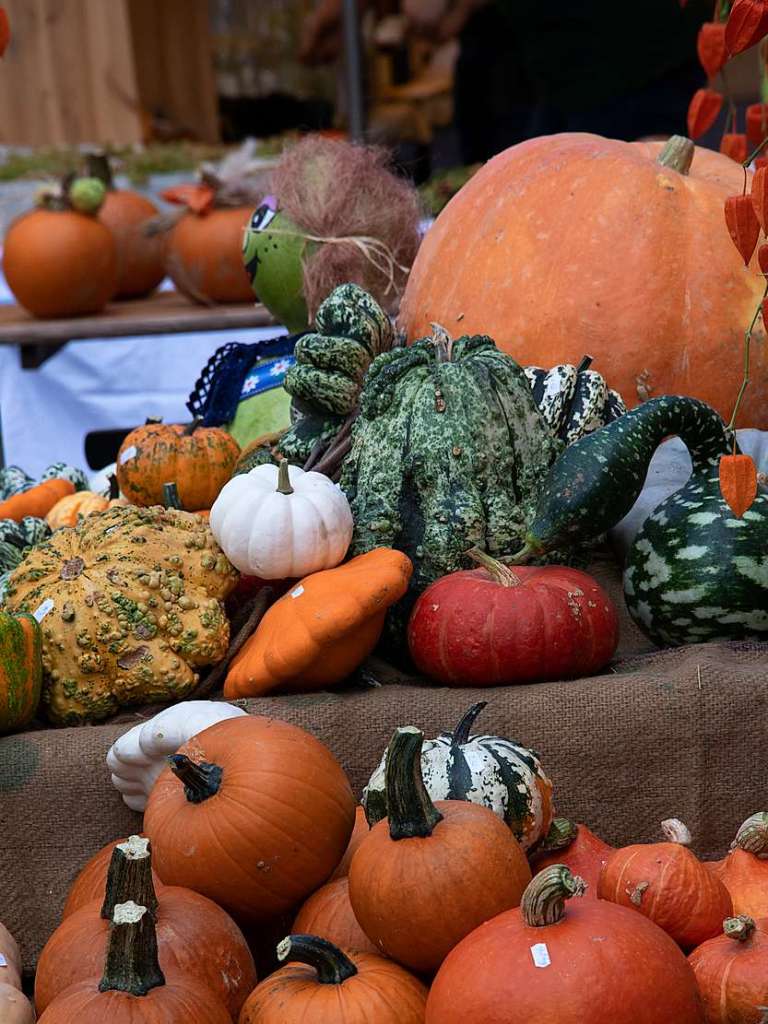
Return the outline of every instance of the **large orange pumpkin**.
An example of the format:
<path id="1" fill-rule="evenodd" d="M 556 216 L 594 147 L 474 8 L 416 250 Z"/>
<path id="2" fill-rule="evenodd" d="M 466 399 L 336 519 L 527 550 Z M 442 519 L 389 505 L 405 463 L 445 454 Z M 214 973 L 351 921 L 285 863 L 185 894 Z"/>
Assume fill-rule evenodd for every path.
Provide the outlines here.
<path id="1" fill-rule="evenodd" d="M 71 210 L 52 210 L 40 208 L 22 215 L 10 225 L 3 242 L 3 271 L 9 286 L 18 303 L 38 318 L 68 317 L 99 312 L 114 294 L 117 278 L 117 255 L 115 241 L 109 229 L 93 216 Z"/>
<path id="2" fill-rule="evenodd" d="M 253 211 L 251 206 L 216 208 L 201 214 L 187 211 L 174 226 L 167 241 L 166 269 L 178 290 L 196 301 L 209 300 L 222 303 L 254 302 L 254 295 L 242 259 L 243 234 Z"/>
<path id="3" fill-rule="evenodd" d="M 744 176 L 741 167 L 725 156 L 702 149 L 678 137 L 667 143 L 625 143 L 587 134 L 564 134 L 528 140 L 491 159 L 450 202 L 428 233 L 417 255 L 401 306 L 400 321 L 410 340 L 429 334 L 431 321 L 466 334 L 487 334 L 521 363 L 548 366 L 578 362 L 587 352 L 612 388 L 619 389 L 628 405 L 665 393 L 685 393 L 707 401 L 729 418 L 743 376 L 743 337 L 765 288 L 754 264 L 746 270 L 726 230 L 723 206 L 725 197 L 743 192 Z M 752 348 L 752 380 L 742 406 L 740 425 L 768 428 L 768 355 L 762 323 L 758 323 Z"/>
<path id="4" fill-rule="evenodd" d="M 182 746 L 158 779 L 149 795 L 143 827 L 152 841 L 156 869 L 166 884 L 187 886 L 210 897 L 242 920 L 264 921 L 296 905 L 327 880 L 342 857 L 354 826 L 355 802 L 348 779 L 333 755 L 320 741 L 298 727 L 262 716 L 249 715 L 214 724 Z"/>
<path id="5" fill-rule="evenodd" d="M 115 239 L 117 250 L 117 275 L 116 298 L 133 298 L 148 294 L 160 283 L 165 274 L 165 238 L 162 233 L 150 234 L 146 231 L 147 222 L 158 215 L 158 209 L 149 199 L 131 190 L 109 189 L 99 213 L 99 220 L 109 228 Z"/>

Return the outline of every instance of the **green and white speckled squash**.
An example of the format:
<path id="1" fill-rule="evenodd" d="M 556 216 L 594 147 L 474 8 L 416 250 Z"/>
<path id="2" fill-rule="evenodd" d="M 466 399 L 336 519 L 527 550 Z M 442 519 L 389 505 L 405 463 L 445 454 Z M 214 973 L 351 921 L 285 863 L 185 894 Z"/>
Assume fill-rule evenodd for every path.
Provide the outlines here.
<path id="1" fill-rule="evenodd" d="M 0 520 L 0 573 L 8 572 L 19 565 L 27 549 L 52 535 L 50 528 L 44 519 L 28 516 L 19 521 L 4 519 Z"/>
<path id="2" fill-rule="evenodd" d="M 423 742 L 421 758 L 422 775 L 428 792 L 432 800 L 467 800 L 487 807 L 507 823 L 524 849 L 529 850 L 547 834 L 553 819 L 552 785 L 534 752 L 508 739 L 490 735 L 470 735 L 470 729 L 488 702 L 478 702 L 469 709 L 453 732 L 441 733 L 437 738 Z M 386 750 L 363 792 L 362 803 L 370 827 L 387 816 Z"/>
<path id="3" fill-rule="evenodd" d="M 17 466 L 9 466 L 0 468 L 0 502 L 14 495 L 30 488 L 35 482 L 24 470 Z"/>
<path id="4" fill-rule="evenodd" d="M 355 524 L 351 552 L 353 556 L 385 545 L 405 552 L 415 565 L 408 596 L 391 611 L 390 635 L 400 637 L 415 598 L 431 581 L 461 568 L 465 552 L 475 545 L 495 556 L 518 550 L 532 515 L 542 478 L 562 446 L 541 416 L 522 368 L 485 336 L 462 337 L 452 342 L 442 335 L 378 356 L 367 373 L 350 454 L 342 467 L 341 486 L 349 498 Z"/>
<path id="5" fill-rule="evenodd" d="M 549 370 L 532 366 L 524 367 L 525 373 L 531 385 L 534 398 L 549 426 L 565 444 L 572 444 L 581 437 L 616 419 L 627 411 L 621 395 L 608 387 L 601 374 L 589 368 L 591 360 L 588 356 L 577 366 L 566 364 L 558 365 Z"/>
<path id="6" fill-rule="evenodd" d="M 688 481 L 659 505 L 642 526 L 629 549 L 624 575 L 625 601 L 634 620 L 660 646 L 749 637 L 768 638 L 768 496 L 761 488 L 751 508 L 739 519 L 731 511 L 720 493 L 718 466 L 721 456 L 733 450 L 733 438 L 716 412 L 706 404 L 688 397 L 666 396 L 651 400 L 568 448 L 552 468 L 545 481 L 525 547 L 516 560 L 600 535 L 624 517 L 640 494 L 652 455 L 665 436 L 678 434 L 690 452 L 693 469 Z"/>
<path id="7" fill-rule="evenodd" d="M 65 463 L 59 462 L 49 465 L 41 476 L 40 482 L 50 479 L 66 479 L 73 483 L 76 491 L 89 490 L 89 481 L 88 477 L 83 470 Z"/>

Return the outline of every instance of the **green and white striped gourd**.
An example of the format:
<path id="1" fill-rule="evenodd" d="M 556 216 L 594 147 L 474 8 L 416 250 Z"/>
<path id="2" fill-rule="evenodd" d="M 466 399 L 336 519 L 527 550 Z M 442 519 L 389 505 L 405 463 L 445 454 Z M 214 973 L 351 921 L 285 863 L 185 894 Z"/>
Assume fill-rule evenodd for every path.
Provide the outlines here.
<path id="1" fill-rule="evenodd" d="M 342 466 L 341 485 L 351 504 L 355 526 L 350 554 L 357 555 L 381 546 L 395 547 L 409 555 L 415 567 L 408 594 L 390 613 L 390 635 L 399 639 L 415 598 L 431 582 L 464 566 L 465 551 L 476 545 L 494 555 L 504 555 L 519 548 L 532 514 L 543 476 L 562 447 L 541 416 L 522 368 L 485 336 L 462 337 L 453 342 L 440 334 L 385 353 L 373 361 L 366 377 L 350 453 Z"/>
<path id="2" fill-rule="evenodd" d="M 46 520 L 28 516 L 19 522 L 7 519 L 0 520 L 0 572 L 5 572 L 17 567 L 27 549 L 52 535 Z"/>
<path id="3" fill-rule="evenodd" d="M 441 733 L 437 738 L 423 741 L 421 757 L 422 777 L 432 800 L 464 800 L 486 806 L 507 823 L 525 850 L 534 846 L 547 834 L 553 818 L 552 785 L 534 751 L 508 739 L 491 735 L 469 735 L 477 716 L 488 704 L 483 701 L 472 705 L 454 731 Z M 386 781 L 386 750 L 362 794 L 362 804 L 370 827 L 387 816 Z"/>
<path id="4" fill-rule="evenodd" d="M 566 545 L 595 538 L 616 524 L 631 508 L 642 489 L 651 456 L 664 438 L 677 433 L 690 451 L 693 469 L 688 482 L 658 505 L 637 534 L 629 550 L 624 573 L 624 592 L 628 610 L 637 623 L 660 646 L 757 636 L 768 639 L 768 496 L 760 490 L 751 508 L 738 519 L 720 495 L 719 459 L 733 450 L 733 437 L 713 408 L 692 398 L 663 395 L 646 403 L 566 449 L 547 475 L 526 539 L 526 546 L 513 561 L 520 561 Z"/>
<path id="5" fill-rule="evenodd" d="M 66 479 L 73 483 L 76 491 L 89 490 L 89 481 L 88 477 L 82 469 L 62 462 L 49 465 L 40 477 L 40 482 L 50 479 Z"/>
<path id="6" fill-rule="evenodd" d="M 549 370 L 527 365 L 524 370 L 533 390 L 533 396 L 545 419 L 557 436 L 567 445 L 616 419 L 627 411 L 621 395 L 609 387 L 601 374 L 590 368 L 591 359 L 586 356 L 580 365 L 560 364 Z"/>
<path id="7" fill-rule="evenodd" d="M 14 495 L 30 488 L 35 482 L 24 470 L 17 466 L 9 466 L 0 468 L 0 500 L 6 500 Z"/>

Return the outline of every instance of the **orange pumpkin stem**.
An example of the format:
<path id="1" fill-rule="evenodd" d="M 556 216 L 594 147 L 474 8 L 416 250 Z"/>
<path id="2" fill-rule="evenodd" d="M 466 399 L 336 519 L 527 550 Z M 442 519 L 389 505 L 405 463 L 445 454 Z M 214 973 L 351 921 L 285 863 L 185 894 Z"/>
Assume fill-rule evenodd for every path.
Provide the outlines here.
<path id="1" fill-rule="evenodd" d="M 736 516 L 741 517 L 752 506 L 757 494 L 757 470 L 754 462 L 750 456 L 744 454 L 722 455 L 719 465 L 719 480 L 721 493 L 725 501 L 731 510 Z"/>
<path id="2" fill-rule="evenodd" d="M 147 908 L 152 916 L 156 915 L 158 904 L 152 878 L 150 843 L 148 839 L 134 834 L 127 840 L 114 847 L 107 875 L 104 900 L 100 915 L 105 920 L 112 921 L 116 906 L 130 900 Z"/>
<path id="3" fill-rule="evenodd" d="M 277 957 L 280 962 L 300 962 L 316 968 L 318 983 L 339 985 L 358 973 L 357 967 L 339 948 L 321 937 L 297 934 L 285 937 L 277 946 Z"/>
<path id="4" fill-rule="evenodd" d="M 723 923 L 723 932 L 727 937 L 740 942 L 745 942 L 751 938 L 756 926 L 754 919 L 747 915 L 740 915 L 737 917 L 726 919 Z"/>
<path id="5" fill-rule="evenodd" d="M 452 735 L 452 746 L 460 746 L 466 744 L 470 738 L 470 731 L 476 719 L 489 702 L 480 700 L 471 706 L 459 722 Z"/>
<path id="6" fill-rule="evenodd" d="M 675 135 L 668 140 L 657 157 L 657 163 L 674 170 L 681 174 L 686 175 L 690 170 L 695 153 L 695 145 L 691 140 L 683 136 Z"/>
<path id="7" fill-rule="evenodd" d="M 528 927 L 544 927 L 556 924 L 565 916 L 565 901 L 574 896 L 582 896 L 586 890 L 587 884 L 581 877 L 573 875 L 567 866 L 561 864 L 548 867 L 534 877 L 523 894 L 521 904 L 521 914 Z"/>
<path id="8" fill-rule="evenodd" d="M 165 984 L 165 978 L 159 964 L 156 932 L 153 917 L 146 907 L 130 901 L 115 907 L 111 926 L 103 976 L 99 985 L 100 992 L 119 991 L 136 996 L 144 996 L 152 989 Z"/>
<path id="9" fill-rule="evenodd" d="M 495 582 L 504 587 L 512 587 L 519 586 L 521 582 L 520 578 L 506 565 L 474 546 L 465 553 L 468 557 L 487 570 Z"/>
<path id="10" fill-rule="evenodd" d="M 731 846 L 731 850 L 740 849 L 750 853 L 759 859 L 768 859 L 768 812 L 758 812 L 750 817 L 741 825 Z"/>
<path id="11" fill-rule="evenodd" d="M 443 820 L 443 816 L 432 803 L 423 781 L 421 766 L 421 753 L 424 735 L 420 730 L 409 726 L 396 729 L 390 742 L 387 753 L 386 789 L 390 837 L 395 841 L 409 838 L 430 836 L 438 823 Z"/>
<path id="12" fill-rule="evenodd" d="M 205 762 L 196 763 L 185 755 L 176 754 L 168 756 L 167 760 L 172 771 L 183 784 L 187 800 L 192 803 L 201 803 L 218 793 L 220 788 L 223 774 L 222 768 L 218 765 Z"/>
<path id="13" fill-rule="evenodd" d="M 279 461 L 278 468 L 277 492 L 286 495 L 294 494 L 294 490 L 290 483 L 289 468 L 289 461 L 284 458 Z"/>

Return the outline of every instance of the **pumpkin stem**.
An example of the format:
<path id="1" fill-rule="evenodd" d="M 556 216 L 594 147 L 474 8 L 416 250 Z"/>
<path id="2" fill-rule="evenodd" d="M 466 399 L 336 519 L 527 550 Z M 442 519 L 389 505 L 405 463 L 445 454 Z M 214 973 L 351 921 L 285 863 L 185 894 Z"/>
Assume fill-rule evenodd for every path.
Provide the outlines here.
<path id="1" fill-rule="evenodd" d="M 557 923 L 563 918 L 565 911 L 565 901 L 573 896 L 582 896 L 586 890 L 587 884 L 581 877 L 573 875 L 567 866 L 561 864 L 548 867 L 535 876 L 524 891 L 521 903 L 521 912 L 524 922 L 530 927 L 543 927 Z"/>
<path id="2" fill-rule="evenodd" d="M 467 743 L 470 736 L 470 731 L 476 719 L 489 702 L 481 701 L 472 705 L 460 720 L 453 733 L 451 742 L 453 746 L 459 746 Z"/>
<path id="3" fill-rule="evenodd" d="M 747 915 L 740 915 L 736 917 L 726 919 L 723 923 L 723 931 L 726 936 L 736 941 L 745 942 L 751 938 L 756 926 L 754 919 Z"/>
<path id="4" fill-rule="evenodd" d="M 695 145 L 691 140 L 683 136 L 674 135 L 666 142 L 659 155 L 656 162 L 662 166 L 668 167 L 683 175 L 688 175 L 695 153 Z"/>
<path id="5" fill-rule="evenodd" d="M 386 782 L 386 791 L 390 837 L 394 840 L 429 836 L 443 817 L 432 802 L 424 784 L 421 769 L 421 753 L 424 736 L 423 732 L 411 726 L 396 729 L 390 742 L 387 753 Z"/>
<path id="6" fill-rule="evenodd" d="M 301 934 L 286 936 L 277 946 L 277 957 L 280 962 L 300 962 L 316 968 L 318 983 L 338 985 L 359 973 L 356 966 L 340 949 L 323 938 Z"/>
<path id="7" fill-rule="evenodd" d="M 588 354 L 585 354 L 576 368 L 577 375 L 580 374 L 590 368 L 594 360 L 594 357 Z"/>
<path id="8" fill-rule="evenodd" d="M 731 846 L 731 850 L 741 849 L 752 854 L 759 859 L 768 859 L 768 812 L 759 812 L 749 817 L 741 826 Z"/>
<path id="9" fill-rule="evenodd" d="M 99 991 L 121 991 L 136 996 L 144 996 L 152 989 L 165 984 L 165 978 L 159 964 L 155 925 L 152 915 L 145 907 L 129 901 L 114 907 L 103 976 L 99 985 Z"/>
<path id="10" fill-rule="evenodd" d="M 521 582 L 520 578 L 504 564 L 476 547 L 474 547 L 465 552 L 466 556 L 487 570 L 495 582 L 507 588 L 519 586 Z"/>
<path id="11" fill-rule="evenodd" d="M 294 490 L 290 483 L 289 468 L 289 463 L 287 459 L 281 458 L 278 467 L 277 492 L 286 495 L 294 494 Z"/>
<path id="12" fill-rule="evenodd" d="M 555 818 L 552 823 L 548 832 L 534 850 L 532 855 L 539 856 L 546 855 L 566 849 L 573 843 L 578 834 L 578 826 L 566 818 Z"/>
<path id="13" fill-rule="evenodd" d="M 661 822 L 661 829 L 665 837 L 666 841 L 678 844 L 687 847 L 691 846 L 693 839 L 690 831 L 684 823 L 678 819 L 671 818 Z"/>
<path id="14" fill-rule="evenodd" d="M 167 757 L 170 768 L 177 777 L 183 783 L 187 800 L 192 803 L 201 803 L 218 793 L 221 785 L 223 771 L 221 767 L 215 764 L 204 762 L 196 763 L 185 755 L 175 754 Z"/>
<path id="15" fill-rule="evenodd" d="M 163 504 L 166 509 L 170 509 L 183 510 L 183 506 L 178 491 L 176 482 L 167 482 L 163 484 Z"/>
<path id="16" fill-rule="evenodd" d="M 87 170 L 87 175 L 101 180 L 108 190 L 112 190 L 115 188 L 111 167 L 108 156 L 104 151 L 88 153 L 86 162 Z"/>
<path id="17" fill-rule="evenodd" d="M 453 345 L 453 340 L 446 329 L 441 324 L 431 323 L 432 333 L 431 339 L 435 349 L 437 363 L 443 363 L 452 361 Z"/>
<path id="18" fill-rule="evenodd" d="M 544 548 L 538 545 L 533 538 L 526 538 L 523 547 L 513 555 L 509 556 L 504 556 L 500 561 L 506 565 L 517 565 L 524 564 L 544 554 Z"/>
<path id="19" fill-rule="evenodd" d="M 157 906 L 157 898 L 152 878 L 150 843 L 149 839 L 134 835 L 125 842 L 114 847 L 107 875 L 104 900 L 100 914 L 103 919 L 111 921 L 116 906 L 131 900 L 136 903 L 147 908 L 152 915 L 156 916 Z"/>
<path id="20" fill-rule="evenodd" d="M 162 417 L 146 417 L 145 421 L 145 425 L 155 425 L 160 424 L 164 421 Z"/>
<path id="21" fill-rule="evenodd" d="M 191 436 L 201 425 L 203 421 L 203 417 L 196 416 L 190 423 L 186 425 L 182 433 L 182 436 Z"/>
<path id="22" fill-rule="evenodd" d="M 107 497 L 110 501 L 119 499 L 120 495 L 120 489 L 116 474 L 112 473 L 108 478 L 109 482 Z"/>

